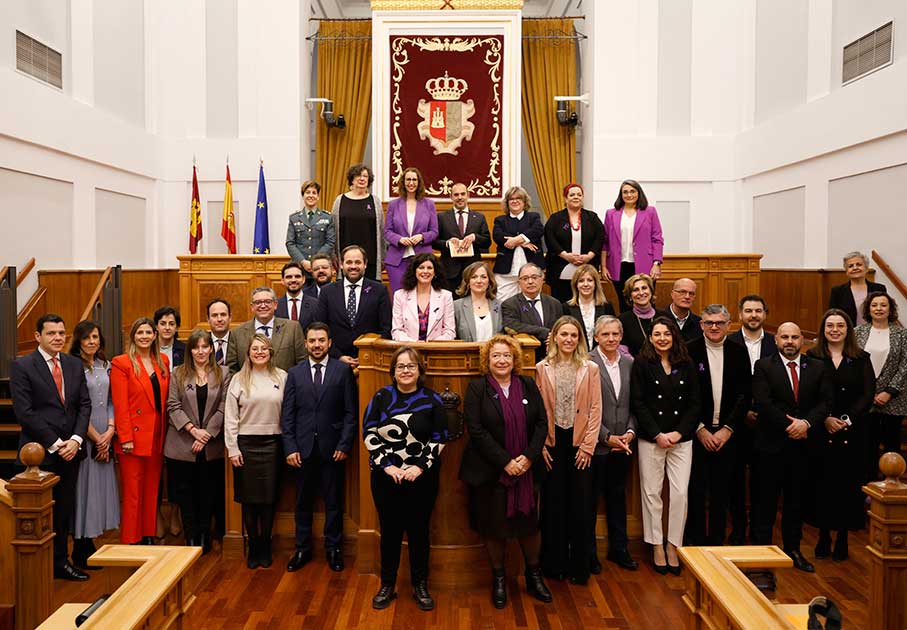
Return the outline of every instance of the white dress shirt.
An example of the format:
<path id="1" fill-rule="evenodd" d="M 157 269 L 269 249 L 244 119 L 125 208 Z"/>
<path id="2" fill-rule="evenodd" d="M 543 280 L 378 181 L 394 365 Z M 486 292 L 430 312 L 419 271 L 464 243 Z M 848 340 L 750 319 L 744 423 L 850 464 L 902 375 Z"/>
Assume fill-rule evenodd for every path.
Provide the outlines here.
<path id="1" fill-rule="evenodd" d="M 266 335 L 269 339 L 272 338 L 275 331 L 275 319 L 272 315 L 272 317 L 267 323 L 263 323 L 257 320 L 255 322 L 255 332 L 261 334 L 265 334 L 265 332 L 261 329 L 265 326 L 269 327 Z"/>
<path id="2" fill-rule="evenodd" d="M 364 281 L 364 277 L 359 279 L 359 281 L 355 283 L 357 285 L 355 289 L 357 312 L 361 301 L 362 286 Z M 349 298 L 350 287 L 354 284 L 344 277 L 344 308 L 346 308 Z"/>
<path id="3" fill-rule="evenodd" d="M 317 362 L 311 362 L 310 369 L 311 375 L 314 384 L 316 371 L 315 365 L 321 365 L 322 384 L 324 382 L 324 378 L 326 373 L 326 368 L 329 360 L 329 356 L 327 354 L 321 361 Z"/>
<path id="4" fill-rule="evenodd" d="M 292 296 L 288 293 L 286 294 L 287 302 L 287 317 L 294 321 L 298 321 L 298 317 L 301 312 L 301 307 L 303 295 L 301 291 L 295 295 L 297 296 Z M 294 302 L 296 303 L 297 311 L 297 319 L 293 319 L 292 315 Z"/>
<path id="5" fill-rule="evenodd" d="M 752 339 L 747 335 L 745 331 L 742 331 L 742 336 L 749 355 L 751 367 L 751 375 L 754 371 L 755 362 L 761 357 L 761 347 L 764 337 L 764 330 L 760 329 L 760 334 L 758 338 Z"/>
<path id="6" fill-rule="evenodd" d="M 534 298 L 530 298 L 524 293 L 521 294 L 525 299 L 531 303 L 533 299 L 535 299 L 534 308 L 538 314 L 539 318 L 544 326 L 544 315 L 542 307 L 541 298 L 541 292 Z"/>
<path id="7" fill-rule="evenodd" d="M 633 234 L 635 226 L 635 222 L 638 212 L 631 217 L 621 210 L 620 232 L 621 234 L 621 262 L 635 262 L 633 247 Z"/>
<path id="8" fill-rule="evenodd" d="M 516 246 L 513 250 L 512 266 L 508 275 L 518 275 L 520 268 L 528 262 L 524 250 L 523 246 Z M 526 212 L 524 211 L 516 215 L 509 215 L 518 220 L 521 220 Z M 521 237 L 528 242 L 528 238 L 521 234 L 515 235 Z"/>

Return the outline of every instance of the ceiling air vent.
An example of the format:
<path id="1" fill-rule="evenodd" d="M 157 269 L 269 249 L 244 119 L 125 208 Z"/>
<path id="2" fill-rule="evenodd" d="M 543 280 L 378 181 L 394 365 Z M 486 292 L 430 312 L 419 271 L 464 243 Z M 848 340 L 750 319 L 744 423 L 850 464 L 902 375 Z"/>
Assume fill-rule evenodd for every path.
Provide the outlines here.
<path id="1" fill-rule="evenodd" d="M 62 89 L 62 58 L 61 54 L 20 31 L 16 31 L 16 49 L 17 69 L 55 87 Z"/>
<path id="2" fill-rule="evenodd" d="M 892 63 L 892 45 L 893 21 L 888 23 L 844 47 L 843 56 L 842 84 L 846 84 Z"/>

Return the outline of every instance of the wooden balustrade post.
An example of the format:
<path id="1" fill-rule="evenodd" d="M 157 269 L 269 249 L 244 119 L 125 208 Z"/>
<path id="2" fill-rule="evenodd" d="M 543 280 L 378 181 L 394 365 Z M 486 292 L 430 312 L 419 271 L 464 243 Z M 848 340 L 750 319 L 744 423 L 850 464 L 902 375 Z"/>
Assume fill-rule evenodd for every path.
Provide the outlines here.
<path id="1" fill-rule="evenodd" d="M 26 471 L 17 475 L 7 482 L 7 489 L 12 496 L 15 521 L 15 532 L 12 543 L 15 555 L 16 581 L 15 630 L 30 630 L 41 624 L 53 611 L 53 555 L 52 488 L 60 481 L 57 475 L 40 470 L 38 466 L 44 459 L 45 449 L 38 443 L 27 443 L 20 452 L 20 459 L 27 467 Z"/>
<path id="2" fill-rule="evenodd" d="M 870 565 L 869 630 L 903 630 L 907 625 L 907 528 L 907 484 L 901 482 L 900 478 L 907 468 L 907 464 L 899 454 L 890 452 L 884 454 L 880 460 L 880 468 L 885 477 L 884 481 L 869 483 L 863 487 L 863 492 L 871 498 L 869 539 Z"/>

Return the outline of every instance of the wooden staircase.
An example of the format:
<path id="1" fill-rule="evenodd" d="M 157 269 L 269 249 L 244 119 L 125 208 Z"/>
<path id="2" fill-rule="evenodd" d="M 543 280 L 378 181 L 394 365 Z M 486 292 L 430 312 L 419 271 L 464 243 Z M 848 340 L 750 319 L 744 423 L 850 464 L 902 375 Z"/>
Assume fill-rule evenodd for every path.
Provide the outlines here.
<path id="1" fill-rule="evenodd" d="M 14 466 L 19 440 L 20 426 L 14 414 L 8 378 L 1 378 L 0 383 L 0 479 L 11 479 L 16 473 Z"/>

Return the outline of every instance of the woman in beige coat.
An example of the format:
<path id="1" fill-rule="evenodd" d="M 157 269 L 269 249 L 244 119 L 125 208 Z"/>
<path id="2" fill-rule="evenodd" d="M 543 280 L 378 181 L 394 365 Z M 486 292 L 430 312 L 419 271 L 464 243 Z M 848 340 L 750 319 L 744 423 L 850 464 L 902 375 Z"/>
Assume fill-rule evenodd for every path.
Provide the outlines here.
<path id="1" fill-rule="evenodd" d="M 574 584 L 585 584 L 589 577 L 591 552 L 587 527 L 592 492 L 590 465 L 598 437 L 601 420 L 601 386 L 598 366 L 588 358 L 588 351 L 582 335 L 580 322 L 573 317 L 563 316 L 555 322 L 551 332 L 547 357 L 536 365 L 536 379 L 544 401 L 548 419 L 548 434 L 542 456 L 549 474 L 542 488 L 541 530 L 542 534 L 541 564 L 544 573 L 551 579 L 563 579 L 568 576 Z"/>
<path id="2" fill-rule="evenodd" d="M 207 330 L 195 329 L 190 335 L 186 345 L 187 354 L 183 364 L 175 368 L 168 396 L 169 421 L 164 446 L 164 454 L 168 471 L 168 496 L 179 505 L 187 545 L 203 547 L 203 554 L 210 550 L 210 530 L 212 515 L 223 509 L 224 451 L 223 427 L 225 396 L 229 380 L 228 368 L 215 364 L 212 336 Z"/>

